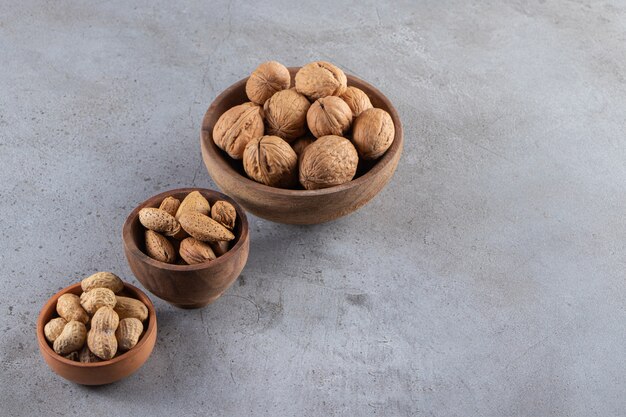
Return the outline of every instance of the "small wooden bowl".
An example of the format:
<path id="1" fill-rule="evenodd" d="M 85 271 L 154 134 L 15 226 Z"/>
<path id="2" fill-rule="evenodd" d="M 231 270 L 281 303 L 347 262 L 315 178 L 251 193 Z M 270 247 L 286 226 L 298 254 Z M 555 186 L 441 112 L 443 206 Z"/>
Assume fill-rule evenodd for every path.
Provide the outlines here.
<path id="1" fill-rule="evenodd" d="M 154 295 L 180 308 L 198 308 L 203 307 L 215 300 L 230 287 L 240 274 L 246 264 L 249 252 L 249 237 L 247 217 L 240 205 L 226 195 L 213 190 L 193 188 L 185 188 L 168 191 L 152 197 L 141 204 L 130 213 L 123 227 L 123 240 L 125 252 L 130 268 L 139 281 Z M 172 196 L 181 200 L 190 192 L 198 190 L 212 205 L 219 200 L 229 201 L 237 210 L 237 222 L 233 232 L 235 237 L 228 252 L 212 261 L 193 265 L 181 265 L 164 263 L 151 258 L 143 252 L 145 229 L 140 223 L 138 217 L 139 210 L 145 207 L 158 207 L 165 197 Z"/>
<path id="2" fill-rule="evenodd" d="M 403 147 L 403 130 L 397 111 L 390 102 L 378 89 L 354 76 L 347 75 L 348 85 L 360 88 L 369 96 L 374 107 L 384 109 L 390 114 L 395 126 L 395 136 L 393 144 L 379 160 L 369 164 L 361 161 L 355 179 L 349 182 L 330 188 L 315 190 L 273 188 L 253 181 L 245 175 L 241 162 L 231 159 L 215 145 L 212 136 L 213 128 L 219 117 L 228 109 L 249 100 L 245 92 L 245 85 L 247 78 L 239 81 L 228 88 L 214 100 L 204 116 L 200 139 L 203 159 L 209 174 L 222 191 L 229 194 L 246 209 L 257 216 L 279 223 L 298 224 L 318 224 L 342 217 L 358 209 L 370 201 L 389 181 L 396 169 Z M 299 68 L 293 67 L 289 69 L 293 79 Z"/>
<path id="3" fill-rule="evenodd" d="M 45 361 L 54 372 L 66 379 L 79 384 L 88 385 L 102 385 L 111 383 L 127 377 L 139 369 L 146 361 L 151 354 L 156 341 L 157 331 L 156 313 L 153 304 L 145 294 L 137 288 L 126 283 L 121 295 L 139 299 L 147 306 L 149 314 L 145 332 L 135 347 L 119 356 L 107 361 L 92 363 L 81 363 L 67 359 L 55 352 L 47 341 L 44 334 L 44 327 L 52 318 L 56 317 L 56 304 L 59 297 L 64 294 L 71 293 L 78 295 L 82 293 L 81 284 L 77 283 L 63 289 L 51 297 L 40 312 L 37 323 L 37 337 L 40 351 Z"/>

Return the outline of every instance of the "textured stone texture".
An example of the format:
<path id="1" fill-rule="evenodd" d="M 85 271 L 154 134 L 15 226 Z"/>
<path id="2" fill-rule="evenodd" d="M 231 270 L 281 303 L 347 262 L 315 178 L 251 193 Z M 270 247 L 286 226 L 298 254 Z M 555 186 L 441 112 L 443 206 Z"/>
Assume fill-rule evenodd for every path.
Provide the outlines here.
<path id="1" fill-rule="evenodd" d="M 2 302 L 0 306 L 0 401 L 3 415 L 114 415 L 317 416 L 625 416 L 626 268 L 626 75 L 626 6 L 596 1 L 382 2 L 203 2 L 127 1 L 90 2 L 7 0 L 0 9 L 0 248 Z M 34 328 L 38 312 L 50 294 L 98 270 L 111 270 L 135 284 L 121 247 L 121 227 L 128 212 L 139 202 L 163 190 L 185 186 L 214 187 L 201 162 L 198 135 L 202 115 L 215 95 L 269 58 L 292 66 L 323 58 L 375 84 L 395 103 L 404 122 L 407 146 L 395 177 L 377 199 L 355 214 L 334 223 L 312 227 L 282 226 L 251 217 L 251 256 L 241 279 L 216 303 L 198 311 L 180 311 L 153 297 L 159 313 L 159 337 L 152 357 L 136 375 L 107 387 L 87 388 L 68 383 L 48 370 L 37 350 Z"/>

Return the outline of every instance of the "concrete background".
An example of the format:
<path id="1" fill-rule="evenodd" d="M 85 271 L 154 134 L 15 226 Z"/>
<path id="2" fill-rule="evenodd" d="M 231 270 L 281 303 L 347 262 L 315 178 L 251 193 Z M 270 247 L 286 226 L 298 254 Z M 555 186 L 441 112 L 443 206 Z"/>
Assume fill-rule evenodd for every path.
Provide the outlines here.
<path id="1" fill-rule="evenodd" d="M 626 249 L 626 5 L 602 1 L 380 2 L 213 2 L 121 1 L 93 2 L 4 0 L 0 9 L 0 252 L 2 300 L 0 306 L 0 415 L 23 415 L 406 416 L 626 416 Z M 201 161 L 198 139 L 201 117 L 214 96 L 268 58 L 293 66 L 324 58 L 378 86 L 398 108 L 405 126 L 406 149 L 394 179 L 372 203 L 345 219 L 314 227 L 284 226 L 251 217 L 251 256 L 240 280 L 220 300 L 200 311 L 179 311 L 153 296 L 158 311 L 159 337 L 153 355 L 137 374 L 111 386 L 88 388 L 65 382 L 50 371 L 38 353 L 34 323 L 43 304 L 52 293 L 98 270 L 112 270 L 137 285 L 124 259 L 120 234 L 124 218 L 137 203 L 158 192 L 184 186 L 214 187 Z"/>

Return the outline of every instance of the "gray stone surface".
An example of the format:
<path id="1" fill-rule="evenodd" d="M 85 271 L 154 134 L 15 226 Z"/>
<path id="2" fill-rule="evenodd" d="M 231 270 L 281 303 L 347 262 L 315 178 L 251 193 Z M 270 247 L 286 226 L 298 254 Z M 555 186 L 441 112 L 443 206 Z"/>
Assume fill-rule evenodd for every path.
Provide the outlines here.
<path id="1" fill-rule="evenodd" d="M 164 1 L 48 2 L 7 0 L 0 7 L 0 255 L 2 300 L 0 304 L 0 415 L 24 415 L 407 416 L 626 416 L 626 248 L 626 6 L 603 1 L 377 2 L 168 2 Z M 201 161 L 198 140 L 201 117 L 215 95 L 269 58 L 292 66 L 324 58 L 378 86 L 396 104 L 405 125 L 406 149 L 394 179 L 373 202 L 351 216 L 329 224 L 307 227 L 284 226 L 251 217 L 251 256 L 241 279 L 219 300 L 201 311 L 180 311 L 153 296 L 158 311 L 159 337 L 153 355 L 137 374 L 119 383 L 99 388 L 79 387 L 52 374 L 39 355 L 34 332 L 38 311 L 52 293 L 97 270 L 113 270 L 136 284 L 124 258 L 120 234 L 125 215 L 138 203 L 155 193 L 182 186 L 214 187 Z"/>

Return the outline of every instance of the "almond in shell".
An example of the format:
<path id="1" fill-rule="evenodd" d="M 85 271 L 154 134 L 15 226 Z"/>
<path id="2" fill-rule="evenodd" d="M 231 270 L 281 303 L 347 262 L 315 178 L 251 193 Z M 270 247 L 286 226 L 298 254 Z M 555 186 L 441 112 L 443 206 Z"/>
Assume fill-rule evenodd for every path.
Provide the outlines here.
<path id="1" fill-rule="evenodd" d="M 209 244 L 198 240 L 192 237 L 190 237 L 183 240 L 180 247 L 180 255 L 182 259 L 190 265 L 206 262 L 216 259 L 216 255 Z"/>
<path id="2" fill-rule="evenodd" d="M 167 236 L 174 236 L 180 232 L 180 225 L 174 216 L 165 211 L 158 208 L 150 207 L 144 207 L 139 212 L 139 222 L 147 229 L 164 234 Z"/>
<path id="3" fill-rule="evenodd" d="M 202 214 L 208 215 L 210 211 L 210 205 L 207 199 L 198 191 L 192 191 L 184 198 L 176 212 L 175 218 L 178 220 L 183 213 L 189 211 L 193 211 L 198 212 Z"/>
<path id="4" fill-rule="evenodd" d="M 223 225 L 227 228 L 231 230 L 234 228 L 236 220 L 236 210 L 233 205 L 226 201 L 220 200 L 215 203 L 211 209 L 211 217 L 215 220 Z"/>
<path id="5" fill-rule="evenodd" d="M 234 236 L 232 232 L 218 222 L 203 214 L 196 212 L 190 211 L 183 213 L 180 217 L 180 222 L 183 229 L 191 236 L 201 241 L 229 241 L 234 239 Z"/>
<path id="6" fill-rule="evenodd" d="M 152 230 L 146 230 L 145 237 L 145 243 L 146 253 L 152 258 L 159 261 L 167 263 L 173 263 L 176 258 L 176 253 L 172 244 L 167 238 Z"/>

